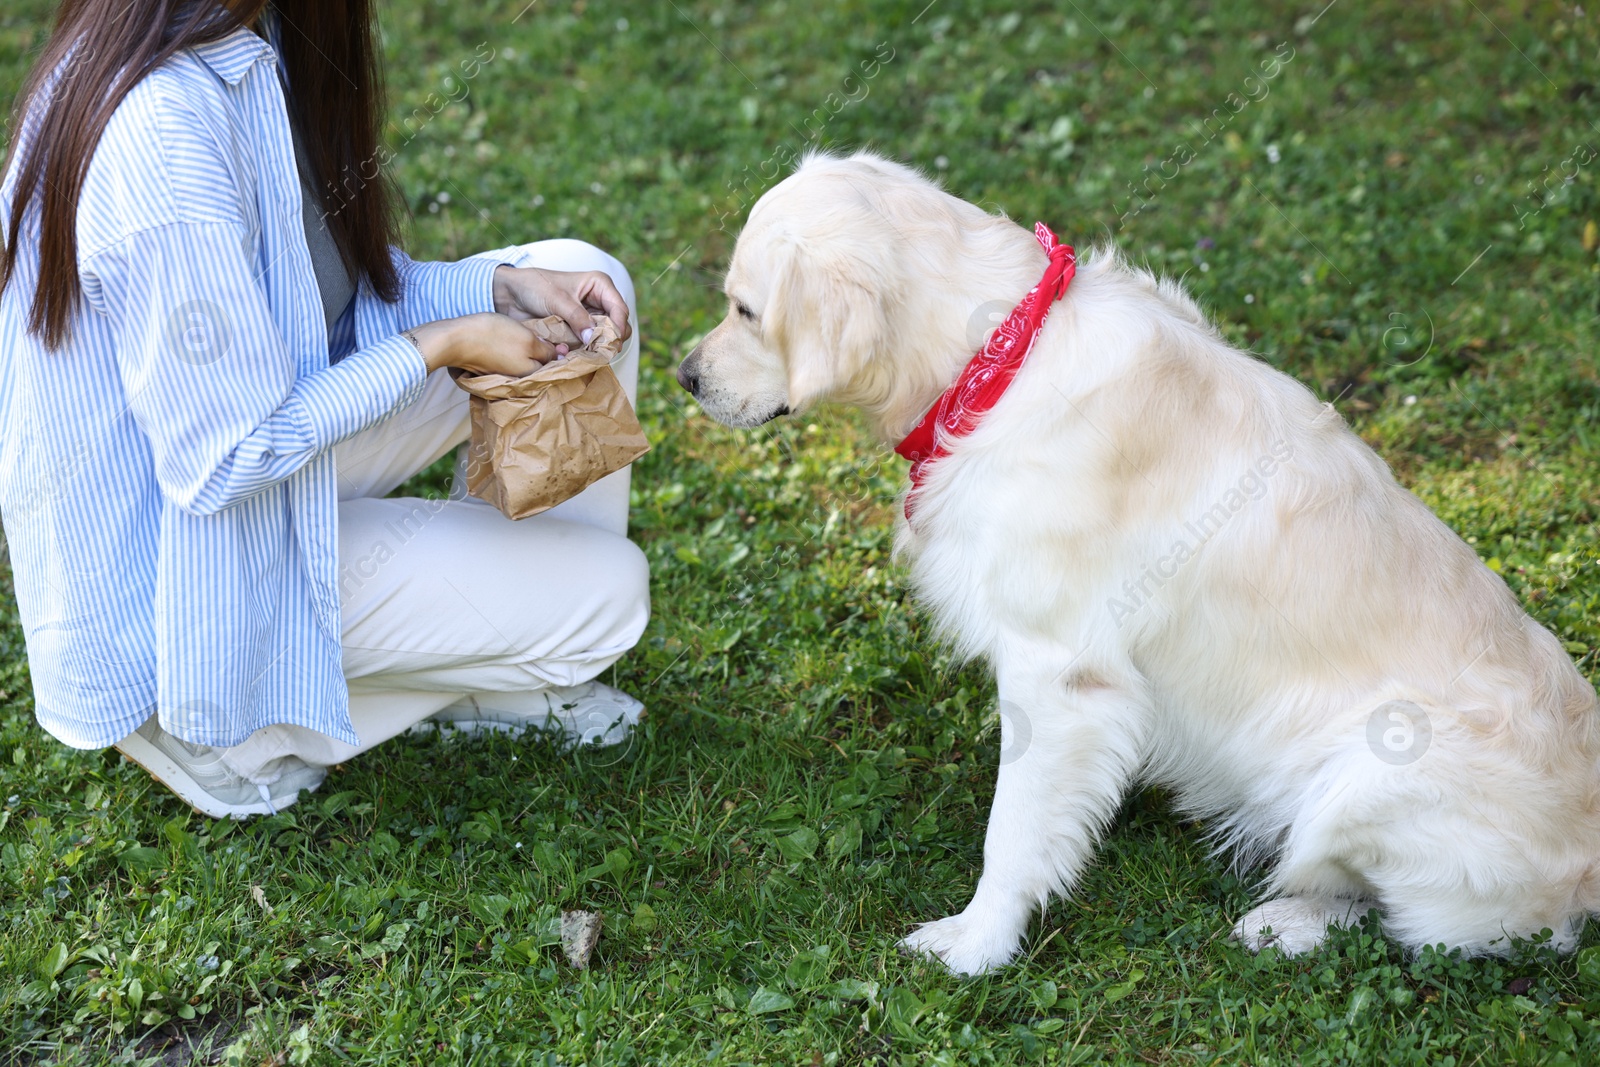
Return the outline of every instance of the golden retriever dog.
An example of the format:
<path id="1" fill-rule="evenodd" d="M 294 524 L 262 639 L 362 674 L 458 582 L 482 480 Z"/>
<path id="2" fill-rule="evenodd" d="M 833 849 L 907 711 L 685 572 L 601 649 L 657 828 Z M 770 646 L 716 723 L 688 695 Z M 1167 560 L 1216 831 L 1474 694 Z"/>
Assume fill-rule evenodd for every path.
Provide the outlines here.
<path id="1" fill-rule="evenodd" d="M 1595 693 L 1552 634 L 1533 621 L 1473 550 L 1402 486 L 1332 408 L 1295 381 L 1227 343 L 1183 290 L 1099 250 L 1085 257 L 1011 386 L 971 433 L 930 466 L 897 542 L 919 600 L 959 652 L 986 658 L 997 674 L 1002 748 L 980 879 L 964 911 L 915 928 L 902 945 L 970 974 L 1012 961 L 1036 909 L 1072 889 L 1124 794 L 1137 783 L 1159 783 L 1245 860 L 1272 859 L 1264 901 L 1236 922 L 1235 939 L 1300 954 L 1375 907 L 1387 933 L 1410 948 L 1443 943 L 1473 953 L 1506 953 L 1513 939 L 1552 931 L 1555 946 L 1572 949 L 1587 913 L 1600 907 L 1600 726 Z M 899 441 L 960 373 L 974 351 L 971 322 L 1012 306 L 1040 280 L 1047 257 L 1029 230 L 954 198 L 908 167 L 863 154 L 811 157 L 754 205 L 727 272 L 728 316 L 684 359 L 677 376 L 708 415 L 730 426 L 750 427 L 827 398 L 859 407 L 885 442 Z"/>

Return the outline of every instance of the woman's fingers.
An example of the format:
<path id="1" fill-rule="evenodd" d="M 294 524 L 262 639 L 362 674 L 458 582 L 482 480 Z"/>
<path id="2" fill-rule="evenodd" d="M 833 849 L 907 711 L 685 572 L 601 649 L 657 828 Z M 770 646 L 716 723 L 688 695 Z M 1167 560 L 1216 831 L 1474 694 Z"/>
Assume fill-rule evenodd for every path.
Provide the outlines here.
<path id="1" fill-rule="evenodd" d="M 495 307 L 501 313 L 517 319 L 557 316 L 566 322 L 577 336 L 587 343 L 586 333 L 594 328 L 593 313 L 602 310 L 617 326 L 620 335 L 624 340 L 631 335 L 631 323 L 627 304 L 611 278 L 602 271 L 567 272 L 528 268 L 503 267 L 495 272 Z"/>
<path id="2" fill-rule="evenodd" d="M 497 372 L 515 376 L 521 376 L 531 372 L 561 354 L 557 346 L 539 336 L 523 322 L 498 315 L 504 324 L 505 342 L 502 351 L 517 361 Z"/>
<path id="3" fill-rule="evenodd" d="M 587 303 L 598 303 L 608 317 L 616 324 L 621 338 L 625 340 L 631 335 L 631 326 L 628 306 L 611 278 L 603 272 L 594 272 L 589 275 L 588 292 L 585 299 Z"/>
<path id="4" fill-rule="evenodd" d="M 592 309 L 598 308 L 612 320 L 624 340 L 632 333 L 627 305 L 611 278 L 603 272 L 543 272 L 548 286 L 545 302 L 550 312 L 564 319 L 586 344 L 590 338 L 584 334 L 594 327 Z"/>
<path id="5" fill-rule="evenodd" d="M 567 346 L 557 346 L 534 335 L 530 352 L 531 357 L 535 363 L 542 365 L 554 359 L 563 352 L 559 350 Z"/>
<path id="6" fill-rule="evenodd" d="M 584 343 L 588 342 L 595 324 L 591 314 L 578 297 L 560 288 L 553 288 L 548 301 L 551 313 L 559 316 L 566 322 Z"/>

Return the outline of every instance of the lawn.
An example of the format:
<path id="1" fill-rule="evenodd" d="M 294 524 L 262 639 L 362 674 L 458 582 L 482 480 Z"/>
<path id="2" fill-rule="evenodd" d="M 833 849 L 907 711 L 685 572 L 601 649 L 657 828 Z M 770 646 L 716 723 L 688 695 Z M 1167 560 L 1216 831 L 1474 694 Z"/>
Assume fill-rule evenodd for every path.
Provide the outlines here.
<path id="1" fill-rule="evenodd" d="M 806 146 L 871 146 L 937 174 L 953 192 L 1027 223 L 1041 218 L 1080 246 L 1112 237 L 1136 260 L 1184 279 L 1229 337 L 1324 395 L 1600 679 L 1600 303 L 1600 74 L 1600 16 L 1568 5 L 1477 0 L 1198 4 L 1151 0 L 666 3 L 412 0 L 384 5 L 397 177 L 411 208 L 410 250 L 441 258 L 540 237 L 579 236 L 614 251 L 635 272 L 645 345 L 639 409 L 655 448 L 635 469 L 634 532 L 653 562 L 655 621 L 612 680 L 648 702 L 648 721 L 626 748 L 566 754 L 542 740 L 402 738 L 335 770 L 320 793 L 277 816 L 240 824 L 198 818 L 116 754 L 66 750 L 37 728 L 10 585 L 0 603 L 0 1063 L 850 1064 L 865 1063 L 1467 1064 L 1600 1062 L 1600 931 L 1574 959 L 1529 946 L 1510 961 L 1404 955 L 1370 929 L 1339 935 L 1312 958 L 1253 957 L 1225 939 L 1262 872 L 1232 869 L 1154 790 L 1130 796 L 1078 892 L 1040 917 L 1019 963 L 987 978 L 959 980 L 894 948 L 911 924 L 962 908 L 977 876 L 998 751 L 991 684 L 981 665 L 958 666 L 930 639 L 889 551 L 903 464 L 836 410 L 736 433 L 711 424 L 673 383 L 675 363 L 722 314 L 718 276 L 747 207 Z M 0 97 L 9 100 L 44 32 L 45 0 L 8 0 L 0 21 Z M 590 970 L 574 970 L 551 942 L 551 918 L 571 907 L 603 911 L 606 926 Z"/>

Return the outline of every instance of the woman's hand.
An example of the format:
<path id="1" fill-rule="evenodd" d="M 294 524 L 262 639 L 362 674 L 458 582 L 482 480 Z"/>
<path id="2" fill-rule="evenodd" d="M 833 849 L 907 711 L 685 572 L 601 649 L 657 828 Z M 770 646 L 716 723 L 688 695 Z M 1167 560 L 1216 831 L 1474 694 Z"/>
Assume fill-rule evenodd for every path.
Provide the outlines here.
<path id="1" fill-rule="evenodd" d="M 516 319 L 497 313 L 480 313 L 426 324 L 408 331 L 422 353 L 429 372 L 445 367 L 459 367 L 475 374 L 501 374 L 521 378 L 557 356 L 566 346 L 556 347 L 543 340 Z"/>
<path id="2" fill-rule="evenodd" d="M 617 326 L 621 338 L 627 339 L 631 332 L 627 305 L 609 276 L 601 272 L 567 272 L 500 266 L 493 274 L 494 307 L 498 313 L 520 320 L 559 315 L 586 344 L 585 332 L 594 327 L 591 310 L 602 312 Z"/>

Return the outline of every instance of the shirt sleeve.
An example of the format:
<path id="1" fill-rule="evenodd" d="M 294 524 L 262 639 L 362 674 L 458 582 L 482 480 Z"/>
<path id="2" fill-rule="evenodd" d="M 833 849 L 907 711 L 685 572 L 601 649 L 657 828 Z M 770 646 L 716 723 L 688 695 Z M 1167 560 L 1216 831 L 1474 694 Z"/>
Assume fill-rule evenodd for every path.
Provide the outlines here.
<path id="1" fill-rule="evenodd" d="M 408 327 L 433 321 L 495 310 L 493 299 L 493 276 L 495 269 L 504 264 L 500 260 L 474 257 L 455 262 L 415 261 L 398 249 L 390 249 L 403 283 L 400 318 Z"/>
<path id="2" fill-rule="evenodd" d="M 186 512 L 203 515 L 218 512 L 284 480 L 326 448 L 384 419 L 419 396 L 428 373 L 424 360 L 408 338 L 386 335 L 330 367 L 320 352 L 321 367 L 304 374 L 273 319 L 264 289 L 275 277 L 245 255 L 251 245 L 241 223 L 204 221 L 175 223 L 135 233 L 83 262 L 85 291 L 115 326 L 119 372 L 130 413 L 152 445 L 156 478 L 164 496 Z M 467 272 L 430 282 L 445 296 L 471 288 Z"/>

